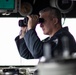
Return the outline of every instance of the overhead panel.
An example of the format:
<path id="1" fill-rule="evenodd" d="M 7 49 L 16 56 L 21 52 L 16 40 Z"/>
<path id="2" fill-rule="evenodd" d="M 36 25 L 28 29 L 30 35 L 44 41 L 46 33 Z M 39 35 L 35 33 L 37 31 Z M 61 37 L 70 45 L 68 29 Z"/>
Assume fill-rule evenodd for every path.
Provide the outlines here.
<path id="1" fill-rule="evenodd" d="M 73 17 L 71 18 L 76 17 L 76 1 L 74 0 L 0 0 L 0 17 L 23 17 L 30 14 L 38 14 L 40 10 L 48 6 L 52 6 L 57 8 L 63 13 L 61 14 L 65 14 L 65 16 L 70 18 Z M 6 13 L 5 15 L 2 15 L 3 12 L 3 14 Z"/>

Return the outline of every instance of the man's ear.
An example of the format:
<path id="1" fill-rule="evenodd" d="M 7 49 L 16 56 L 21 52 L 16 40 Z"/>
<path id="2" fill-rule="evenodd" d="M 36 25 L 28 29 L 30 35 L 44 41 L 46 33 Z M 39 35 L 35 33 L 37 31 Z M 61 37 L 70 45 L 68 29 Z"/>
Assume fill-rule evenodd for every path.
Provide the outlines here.
<path id="1" fill-rule="evenodd" d="M 57 18 L 53 18 L 53 22 L 55 26 L 58 22 L 58 19 Z"/>

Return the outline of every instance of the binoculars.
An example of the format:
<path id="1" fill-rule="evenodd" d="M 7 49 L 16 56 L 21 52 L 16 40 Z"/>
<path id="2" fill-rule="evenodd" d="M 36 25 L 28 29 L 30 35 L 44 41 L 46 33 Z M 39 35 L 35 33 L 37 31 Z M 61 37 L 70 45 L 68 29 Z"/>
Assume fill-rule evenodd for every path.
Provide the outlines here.
<path id="1" fill-rule="evenodd" d="M 25 19 L 19 20 L 19 25 L 20 27 L 24 27 L 27 26 L 28 18 L 27 17 L 23 18 Z M 39 23 L 43 23 L 44 21 L 44 19 L 43 18 L 39 18 Z"/>

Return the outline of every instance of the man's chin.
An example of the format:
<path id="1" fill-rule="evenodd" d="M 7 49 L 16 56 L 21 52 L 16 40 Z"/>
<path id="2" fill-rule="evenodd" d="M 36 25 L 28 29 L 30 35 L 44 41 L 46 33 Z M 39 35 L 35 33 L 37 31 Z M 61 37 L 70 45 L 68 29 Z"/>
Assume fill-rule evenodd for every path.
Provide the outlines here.
<path id="1" fill-rule="evenodd" d="M 44 32 L 44 35 L 48 35 L 48 34 Z"/>
<path id="2" fill-rule="evenodd" d="M 44 35 L 48 35 L 48 33 L 44 31 L 43 32 Z"/>

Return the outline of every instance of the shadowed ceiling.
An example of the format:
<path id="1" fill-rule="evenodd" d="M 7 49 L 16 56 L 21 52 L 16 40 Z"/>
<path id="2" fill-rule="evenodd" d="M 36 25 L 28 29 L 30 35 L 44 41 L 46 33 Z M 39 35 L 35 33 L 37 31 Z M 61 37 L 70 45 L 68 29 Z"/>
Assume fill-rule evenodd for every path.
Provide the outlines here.
<path id="1" fill-rule="evenodd" d="M 31 8 L 28 7 L 31 7 L 27 4 L 26 3 L 27 1 L 30 5 L 31 3 L 32 8 L 32 11 L 31 10 L 30 14 L 38 14 L 38 12 L 42 9 L 47 6 L 53 6 L 58 8 L 58 9 L 62 12 L 63 18 L 65 14 L 66 17 L 73 18 L 75 18 L 76 16 L 76 1 L 74 0 L 75 1 L 71 0 L 16 0 L 15 7 L 16 12 L 15 12 L 12 10 L 8 10 L 7 13 L 10 12 L 11 12 L 10 15 L 2 15 L 3 12 L 0 12 L 0 17 L 23 17 L 27 15 L 28 14 L 24 14 L 29 12 L 23 12 L 25 11 L 26 8 L 27 10 L 28 11 L 31 9 Z M 8 1 L 10 0 L 6 0 Z M 0 8 L 0 10 L 1 10 L 1 9 Z M 3 8 L 3 10 L 4 10 L 4 9 Z"/>

